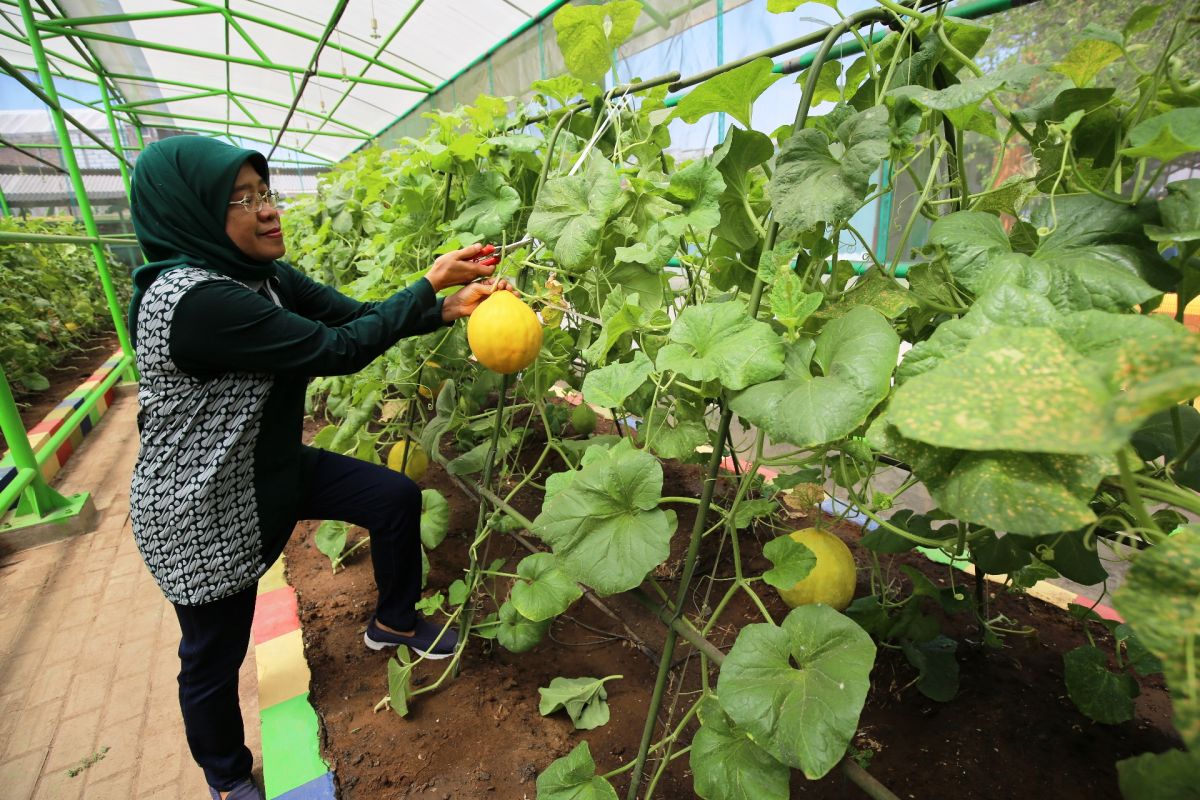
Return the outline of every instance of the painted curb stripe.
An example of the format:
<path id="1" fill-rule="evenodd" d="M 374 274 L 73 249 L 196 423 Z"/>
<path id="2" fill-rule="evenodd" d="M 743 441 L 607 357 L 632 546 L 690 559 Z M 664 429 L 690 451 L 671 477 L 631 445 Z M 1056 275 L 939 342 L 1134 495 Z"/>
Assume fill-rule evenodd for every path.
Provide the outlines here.
<path id="1" fill-rule="evenodd" d="M 284 561 L 282 557 L 260 578 L 252 632 L 255 648 L 262 741 L 262 761 L 266 797 L 270 800 L 335 800 L 336 796 L 332 773 L 321 757 L 319 721 L 308 699 L 311 674 L 305 658 L 295 590 L 285 582 Z"/>
<path id="2" fill-rule="evenodd" d="M 105 362 L 26 433 L 31 447 L 36 453 L 41 445 L 56 433 L 71 414 L 82 405 L 87 393 L 97 384 L 107 378 L 121 360 L 123 354 L 119 350 Z M 92 410 L 71 435 L 42 467 L 42 478 L 47 481 L 52 480 L 104 415 L 112 404 L 115 393 L 115 386 L 98 399 Z M 7 450 L 0 454 L 0 490 L 6 487 L 17 473 Z M 10 508 L 2 511 L 17 507 L 15 502 Z"/>
<path id="3" fill-rule="evenodd" d="M 299 629 L 299 625 L 296 596 L 294 591 L 289 585 L 265 593 L 260 590 L 257 601 L 255 615 L 252 626 L 253 641 L 257 645 Z"/>

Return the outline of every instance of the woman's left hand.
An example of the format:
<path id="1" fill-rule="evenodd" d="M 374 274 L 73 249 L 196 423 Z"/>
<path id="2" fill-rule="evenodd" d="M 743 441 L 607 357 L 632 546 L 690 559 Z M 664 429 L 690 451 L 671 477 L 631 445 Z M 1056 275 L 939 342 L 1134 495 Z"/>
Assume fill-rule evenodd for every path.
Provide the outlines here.
<path id="1" fill-rule="evenodd" d="M 486 298 L 496 291 L 508 291 L 519 294 L 514 286 L 507 279 L 487 279 L 468 284 L 454 294 L 446 298 L 443 305 L 442 317 L 445 322 L 450 322 L 459 318 L 470 316 Z"/>

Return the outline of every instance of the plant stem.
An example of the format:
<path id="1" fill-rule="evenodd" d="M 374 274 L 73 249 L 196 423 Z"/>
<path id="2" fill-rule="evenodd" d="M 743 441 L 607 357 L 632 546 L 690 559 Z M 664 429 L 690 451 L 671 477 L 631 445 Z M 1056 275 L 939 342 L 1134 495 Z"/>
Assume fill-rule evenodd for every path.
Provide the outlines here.
<path id="1" fill-rule="evenodd" d="M 1129 455 L 1124 448 L 1117 452 L 1120 479 L 1135 518 L 1142 527 L 1148 530 L 1156 531 L 1161 535 L 1161 531 L 1146 509 L 1142 496 L 1138 489 L 1130 463 Z"/>

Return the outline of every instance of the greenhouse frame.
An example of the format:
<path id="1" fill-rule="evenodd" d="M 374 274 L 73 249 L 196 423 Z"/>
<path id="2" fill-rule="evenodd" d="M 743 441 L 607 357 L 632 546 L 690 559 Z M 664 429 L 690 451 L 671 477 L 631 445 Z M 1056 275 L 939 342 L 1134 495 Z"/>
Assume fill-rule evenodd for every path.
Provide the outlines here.
<path id="1" fill-rule="evenodd" d="M 338 0 L 270 6 L 258 0 L 0 0 L 0 329 L 0 583 L 12 600 L 0 619 L 1 768 L 17 797 L 148 797 L 379 798 L 396 796 L 598 798 L 991 797 L 1037 792 L 1133 799 L 1194 797 L 1200 781 L 1200 411 L 1200 6 L 1186 0 L 1092 4 L 1078 0 Z M 307 518 L 316 488 L 250 504 L 290 509 L 280 553 L 252 533 L 253 562 L 240 700 L 254 771 L 233 786 L 214 772 L 189 711 L 179 626 L 210 597 L 178 594 L 153 550 L 134 466 L 203 433 L 205 407 L 187 404 L 230 379 L 229 405 L 248 402 L 256 375 L 303 392 L 304 440 L 290 456 L 244 446 L 243 476 L 332 454 L 417 489 L 406 517 L 409 564 L 420 551 L 414 635 L 382 627 L 388 547 L 375 523 Z M 379 336 L 371 358 L 297 368 L 241 356 L 175 381 L 136 347 L 128 324 L 154 282 L 168 276 L 244 289 L 273 313 L 304 319 L 332 354 Z M 149 215 L 131 200 L 142 151 L 183 152 L 196 135 L 264 156 L 270 183 L 230 202 L 223 246 L 253 270 L 182 250 L 149 272 Z M 223 555 L 181 523 L 165 559 L 190 587 L 226 575 L 240 556 Z M 213 485 L 186 484 L 160 464 L 163 525 L 196 519 Z M 217 312 L 201 324 L 216 356 L 269 328 Z M 245 249 L 236 204 L 288 245 L 286 260 Z M 185 416 L 178 433 L 150 445 L 148 406 L 163 396 Z M 305 318 L 291 281 L 322 288 L 339 312 Z M 397 299 L 429 306 L 422 324 L 385 321 Z M 86 637 L 77 664 L 54 626 Z M 259 437 L 260 416 L 237 434 Z"/>

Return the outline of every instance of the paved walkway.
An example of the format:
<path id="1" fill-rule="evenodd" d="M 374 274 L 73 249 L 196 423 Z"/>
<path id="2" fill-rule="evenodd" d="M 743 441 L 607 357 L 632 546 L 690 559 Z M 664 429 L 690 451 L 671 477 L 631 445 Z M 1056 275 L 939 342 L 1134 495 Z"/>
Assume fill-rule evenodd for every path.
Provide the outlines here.
<path id="1" fill-rule="evenodd" d="M 147 571 L 135 547 L 129 521 L 128 484 L 137 451 L 136 398 L 124 391 L 55 479 L 54 485 L 63 495 L 90 491 L 100 515 L 94 532 L 11 555 L 0 562 L 0 788 L 5 800 L 106 800 L 113 799 L 200 800 L 208 797 L 203 775 L 188 754 L 178 705 L 177 686 L 179 628 L 174 614 Z M 255 662 L 252 648 L 241 672 L 241 691 L 248 743 L 257 756 L 261 751 Z M 88 762 L 74 777 L 68 774 Z"/>

